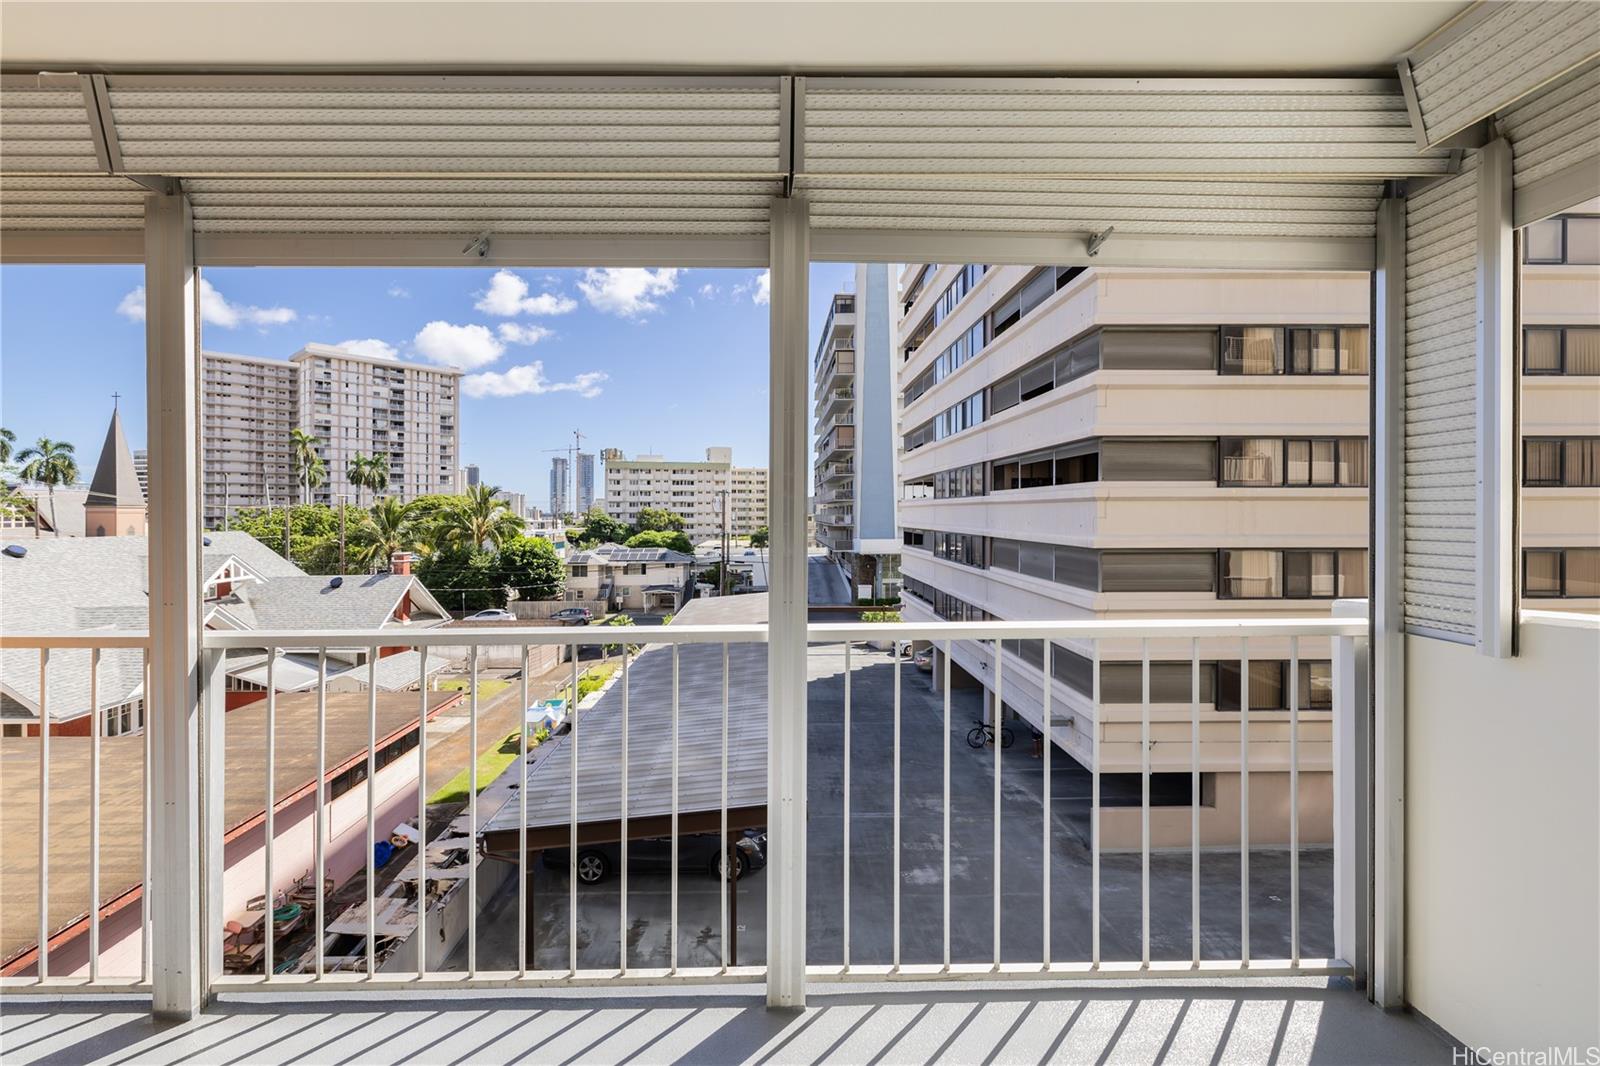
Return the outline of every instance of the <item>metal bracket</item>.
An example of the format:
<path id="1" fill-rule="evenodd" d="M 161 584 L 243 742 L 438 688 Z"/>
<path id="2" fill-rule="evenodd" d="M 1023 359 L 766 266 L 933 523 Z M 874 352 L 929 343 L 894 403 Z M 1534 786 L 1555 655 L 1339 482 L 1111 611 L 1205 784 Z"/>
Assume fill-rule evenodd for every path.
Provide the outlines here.
<path id="1" fill-rule="evenodd" d="M 1087 248 L 1086 253 L 1088 257 L 1095 257 L 1101 248 L 1114 231 L 1115 227 L 1111 226 L 1104 230 L 1090 235 L 1087 241 Z"/>
<path id="2" fill-rule="evenodd" d="M 118 175 L 150 191 L 163 195 L 173 196 L 182 194 L 183 190 L 180 179 L 165 176 L 155 175 L 129 174 L 123 173 Z"/>
<path id="3" fill-rule="evenodd" d="M 804 147 L 805 76 L 784 77 L 780 81 L 779 118 L 780 155 L 779 166 L 785 172 L 781 194 L 784 199 L 795 196 L 797 172 L 803 169 Z"/>
<path id="4" fill-rule="evenodd" d="M 479 258 L 486 258 L 489 254 L 491 242 L 491 232 L 485 231 L 466 245 L 461 251 L 462 255 L 475 255 Z"/>

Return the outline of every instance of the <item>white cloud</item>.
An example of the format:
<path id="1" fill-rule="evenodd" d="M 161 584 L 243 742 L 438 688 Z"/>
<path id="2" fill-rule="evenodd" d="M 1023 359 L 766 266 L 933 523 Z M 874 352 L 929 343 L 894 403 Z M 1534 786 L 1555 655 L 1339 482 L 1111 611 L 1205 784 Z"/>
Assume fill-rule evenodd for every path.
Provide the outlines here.
<path id="1" fill-rule="evenodd" d="M 389 287 L 386 293 L 391 297 L 399 299 L 409 299 L 411 295 L 410 291 L 404 287 L 397 284 Z"/>
<path id="2" fill-rule="evenodd" d="M 498 325 L 497 329 L 500 339 L 508 343 L 531 345 L 552 335 L 555 331 L 539 325 L 504 322 Z"/>
<path id="3" fill-rule="evenodd" d="M 752 297 L 754 303 L 758 305 L 766 305 L 770 303 L 771 280 L 770 270 L 765 270 L 755 279 L 755 288 Z"/>
<path id="4" fill-rule="evenodd" d="M 520 314 L 543 315 L 556 315 L 568 313 L 576 309 L 577 301 L 557 293 L 542 293 L 536 296 L 529 296 L 529 285 L 525 279 L 511 271 L 502 269 L 493 274 L 488 289 L 475 304 L 476 309 L 497 316 L 510 317 Z"/>
<path id="5" fill-rule="evenodd" d="M 395 346 L 377 338 L 344 340 L 336 346 L 354 354 L 375 358 L 388 359 L 398 359 L 398 352 Z"/>
<path id="6" fill-rule="evenodd" d="M 414 345 L 419 355 L 431 362 L 472 370 L 493 362 L 504 353 L 504 346 L 487 327 L 475 324 L 457 326 L 443 321 L 435 320 L 425 325 L 415 336 Z"/>
<path id="7" fill-rule="evenodd" d="M 469 396 L 480 398 L 488 396 L 503 397 L 522 395 L 541 395 L 554 392 L 572 392 L 583 398 L 593 398 L 602 394 L 600 383 L 609 378 L 605 372 L 584 372 L 565 382 L 551 382 L 546 378 L 542 362 L 535 361 L 529 364 L 510 367 L 505 373 L 487 372 L 469 375 L 462 379 L 463 391 Z"/>
<path id="8" fill-rule="evenodd" d="M 145 288 L 141 285 L 128 293 L 123 297 L 116 309 L 117 313 L 137 322 L 143 322 L 146 318 L 146 299 Z"/>
<path id="9" fill-rule="evenodd" d="M 268 308 L 230 303 L 207 279 L 200 280 L 199 297 L 202 323 L 232 330 L 245 323 L 262 327 L 286 324 L 297 320 L 299 316 L 293 309 L 281 306 Z M 133 321 L 144 321 L 146 316 L 146 294 L 143 286 L 138 286 L 123 297 L 116 311 Z"/>
<path id="10" fill-rule="evenodd" d="M 669 294 L 677 288 L 678 268 L 589 268 L 578 282 L 578 287 L 590 305 L 600 311 L 630 318 L 661 310 L 655 298 Z"/>
<path id="11" fill-rule="evenodd" d="M 717 288 L 714 284 L 706 283 L 701 286 L 698 291 L 700 296 L 708 299 L 714 297 L 717 293 Z"/>

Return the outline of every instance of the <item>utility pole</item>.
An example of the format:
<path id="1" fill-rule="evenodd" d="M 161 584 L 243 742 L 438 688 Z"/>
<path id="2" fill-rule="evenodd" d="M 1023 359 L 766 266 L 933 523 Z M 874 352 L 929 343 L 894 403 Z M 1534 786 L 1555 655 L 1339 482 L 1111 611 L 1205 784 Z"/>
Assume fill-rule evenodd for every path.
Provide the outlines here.
<path id="1" fill-rule="evenodd" d="M 291 535 L 292 499 L 286 502 L 285 513 L 284 538 L 284 558 L 292 562 L 291 545 Z"/>
<path id="2" fill-rule="evenodd" d="M 722 499 L 722 556 L 720 570 L 721 596 L 728 596 L 729 576 L 729 556 L 730 552 L 729 537 L 728 512 L 730 492 L 726 489 L 721 493 Z"/>
<path id="3" fill-rule="evenodd" d="M 346 565 L 346 500 L 349 495 L 345 493 L 340 493 L 336 496 L 340 500 L 339 513 L 339 574 L 343 575 L 347 572 Z"/>

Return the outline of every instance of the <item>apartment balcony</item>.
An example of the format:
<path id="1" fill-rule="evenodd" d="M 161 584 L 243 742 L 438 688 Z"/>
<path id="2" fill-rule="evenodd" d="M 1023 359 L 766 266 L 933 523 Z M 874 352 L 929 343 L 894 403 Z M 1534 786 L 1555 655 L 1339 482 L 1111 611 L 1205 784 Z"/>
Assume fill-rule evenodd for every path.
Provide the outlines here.
<path id="1" fill-rule="evenodd" d="M 816 446 L 817 459 L 826 462 L 844 456 L 852 452 L 855 444 L 854 427 L 850 425 L 840 425 L 831 429 L 820 437 Z"/>
<path id="2" fill-rule="evenodd" d="M 853 478 L 855 472 L 853 462 L 830 462 L 822 464 L 820 471 L 820 479 L 823 484 L 830 483 L 845 479 Z"/>

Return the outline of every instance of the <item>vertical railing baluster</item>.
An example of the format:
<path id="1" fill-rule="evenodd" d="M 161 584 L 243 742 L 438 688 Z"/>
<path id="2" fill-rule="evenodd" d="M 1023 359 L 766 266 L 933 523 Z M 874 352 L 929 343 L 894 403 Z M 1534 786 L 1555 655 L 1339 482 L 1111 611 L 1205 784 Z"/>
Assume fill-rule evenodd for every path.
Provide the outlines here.
<path id="1" fill-rule="evenodd" d="M 721 847 L 729 852 L 728 803 L 729 724 L 730 718 L 730 645 L 725 642 L 722 646 L 722 688 L 720 813 Z M 730 853 L 728 870 L 719 891 L 722 967 L 725 971 L 730 965 L 730 938 L 729 893 L 736 890 L 738 853 L 735 847 Z"/>
<path id="2" fill-rule="evenodd" d="M 477 968 L 476 938 L 477 916 L 477 883 L 476 874 L 478 863 L 476 844 L 477 840 L 477 794 L 478 788 L 477 769 L 479 745 L 478 728 L 478 676 L 479 645 L 474 642 L 469 651 L 470 696 L 469 705 L 469 832 L 468 887 L 467 941 L 468 953 L 467 965 L 469 978 L 476 976 Z"/>
<path id="3" fill-rule="evenodd" d="M 852 711 L 851 642 L 846 641 L 844 647 L 843 754 L 842 802 L 843 807 L 842 834 L 842 966 L 848 972 L 850 965 L 851 867 L 851 757 Z"/>
<path id="4" fill-rule="evenodd" d="M 891 642 L 894 667 L 892 690 L 893 694 L 892 721 L 893 736 L 892 747 L 892 920 L 892 966 L 897 972 L 900 968 L 901 940 L 901 701 L 902 663 L 900 641 Z"/>
<path id="5" fill-rule="evenodd" d="M 429 708 L 427 659 L 429 648 L 425 645 L 418 647 L 419 655 L 418 788 L 417 803 L 419 841 L 417 884 L 417 948 L 416 966 L 418 980 L 425 978 L 427 970 L 427 954 L 429 943 L 426 933 L 426 916 L 428 907 L 427 884 L 427 818 L 428 794 L 426 773 L 427 765 L 427 729 Z"/>
<path id="6" fill-rule="evenodd" d="M 1249 781 L 1248 773 L 1249 743 L 1250 676 L 1249 638 L 1244 636 L 1241 640 L 1240 707 L 1240 824 L 1241 960 L 1247 967 L 1250 959 L 1249 938 Z"/>
<path id="7" fill-rule="evenodd" d="M 1097 969 L 1101 961 L 1100 926 L 1100 799 L 1101 735 L 1103 731 L 1100 677 L 1101 668 L 1099 638 L 1093 638 L 1091 642 L 1091 704 L 1093 713 L 1091 751 L 1091 963 Z"/>
<path id="8" fill-rule="evenodd" d="M 366 843 L 367 873 L 365 889 L 367 934 L 366 951 L 366 972 L 369 979 L 376 974 L 375 941 L 376 937 L 375 894 L 376 863 L 375 859 L 376 731 L 377 714 L 376 709 L 376 667 L 380 651 L 379 647 L 373 645 L 369 650 L 368 677 L 368 731 L 366 797 Z"/>
<path id="9" fill-rule="evenodd" d="M 993 794 L 994 833 L 993 838 L 992 961 L 994 968 L 998 969 L 1001 963 L 1002 846 L 1001 841 L 1002 819 L 1001 804 L 1002 800 L 1003 688 L 1002 641 L 996 639 L 994 643 L 995 685 L 993 716 L 994 775 Z"/>
<path id="10" fill-rule="evenodd" d="M 49 649 L 40 648 L 39 719 L 40 753 L 39 792 L 39 846 L 38 905 L 37 975 L 40 982 L 48 980 L 48 965 L 50 924 L 48 913 L 49 819 L 48 804 L 50 785 L 50 739 L 51 727 L 48 704 L 48 675 Z"/>
<path id="11" fill-rule="evenodd" d="M 263 828 L 264 887 L 263 908 L 263 982 L 271 982 L 274 970 L 274 870 L 273 857 L 275 837 L 275 731 L 276 727 L 275 672 L 277 648 L 269 646 L 266 650 L 266 674 L 267 704 L 266 708 L 265 801 Z"/>
<path id="12" fill-rule="evenodd" d="M 1141 964 L 1147 969 L 1151 961 L 1150 942 L 1150 752 L 1151 739 L 1150 708 L 1151 701 L 1149 639 L 1141 639 L 1141 883 Z"/>
<path id="13" fill-rule="evenodd" d="M 518 838 L 518 913 L 517 932 L 519 977 L 526 978 L 528 969 L 527 948 L 527 824 L 528 746 L 527 711 L 529 704 L 529 646 L 525 642 L 521 648 L 520 691 L 520 706 L 517 722 L 519 730 L 518 796 L 519 800 Z"/>
<path id="14" fill-rule="evenodd" d="M 1198 638 L 1191 638 L 1191 920 L 1191 946 L 1192 964 L 1197 967 L 1200 960 L 1200 879 L 1199 856 L 1201 787 L 1200 770 L 1200 674 Z"/>
<path id="15" fill-rule="evenodd" d="M 622 647 L 621 763 L 620 830 L 619 837 L 620 867 L 619 917 L 619 947 L 620 971 L 625 974 L 628 966 L 628 858 L 630 834 L 628 813 L 630 704 L 629 681 L 629 647 L 625 642 Z"/>
<path id="16" fill-rule="evenodd" d="M 1042 914 L 1042 965 L 1047 971 L 1051 965 L 1051 923 L 1052 821 L 1051 774 L 1053 739 L 1053 642 L 1047 638 L 1043 642 L 1043 704 L 1042 721 L 1043 727 L 1042 872 L 1041 898 Z"/>
<path id="17" fill-rule="evenodd" d="M 570 646 L 572 677 L 567 711 L 569 751 L 570 824 L 569 829 L 569 927 L 568 947 L 570 976 L 577 973 L 577 896 L 578 806 L 578 737 L 579 645 L 575 643 Z"/>
<path id="18" fill-rule="evenodd" d="M 680 677 L 679 645 L 674 642 L 672 649 L 671 753 L 670 842 L 670 927 L 669 964 L 670 972 L 676 973 L 678 966 L 679 906 L 679 726 Z"/>
<path id="19" fill-rule="evenodd" d="M 1290 651 L 1289 706 L 1290 710 L 1289 777 L 1290 799 L 1289 807 L 1290 827 L 1290 964 L 1298 968 L 1300 961 L 1299 839 L 1299 781 L 1298 777 L 1299 691 L 1298 681 L 1299 653 L 1299 636 L 1290 636 Z"/>
<path id="20" fill-rule="evenodd" d="M 943 970 L 948 971 L 951 965 L 951 710 L 950 682 L 951 678 L 951 641 L 946 639 L 942 664 L 943 726 L 944 737 L 942 777 L 943 793 L 943 840 L 942 957 Z"/>
<path id="21" fill-rule="evenodd" d="M 316 761 L 316 787 L 314 860 L 315 864 L 315 948 L 314 973 L 319 979 L 325 974 L 324 930 L 325 926 L 325 875 L 326 807 L 330 800 L 326 776 L 326 688 L 327 648 L 319 649 L 318 662 Z"/>
<path id="22" fill-rule="evenodd" d="M 147 985 L 153 982 L 153 954 L 151 948 L 151 903 L 149 890 L 152 874 L 151 868 L 153 785 L 151 770 L 153 751 L 149 650 L 148 646 L 141 650 L 143 755 L 142 836 L 142 865 L 140 901 L 141 952 L 141 981 Z"/>
<path id="23" fill-rule="evenodd" d="M 95 648 L 90 651 L 90 685 L 91 735 L 89 836 L 90 858 L 89 902 L 89 970 L 91 983 L 99 981 L 100 943 L 100 863 L 101 745 L 103 722 L 99 701 L 98 673 L 101 649 Z"/>

